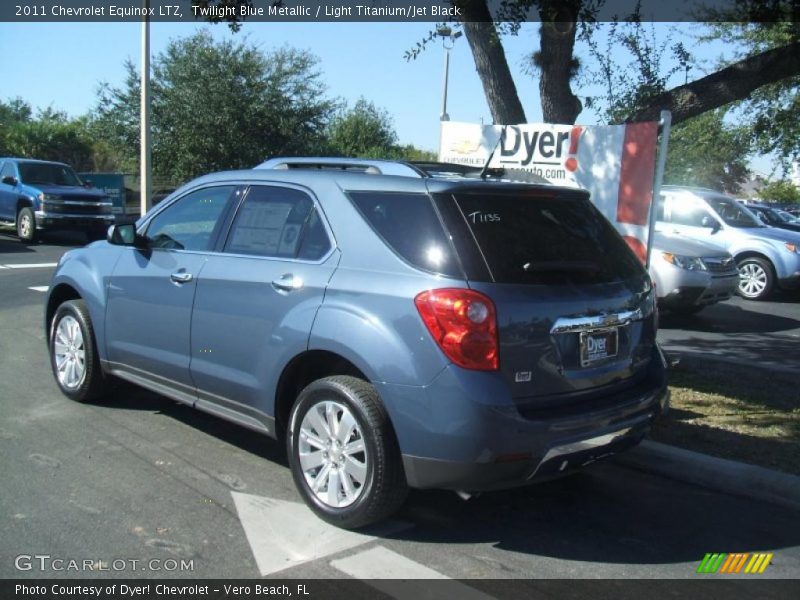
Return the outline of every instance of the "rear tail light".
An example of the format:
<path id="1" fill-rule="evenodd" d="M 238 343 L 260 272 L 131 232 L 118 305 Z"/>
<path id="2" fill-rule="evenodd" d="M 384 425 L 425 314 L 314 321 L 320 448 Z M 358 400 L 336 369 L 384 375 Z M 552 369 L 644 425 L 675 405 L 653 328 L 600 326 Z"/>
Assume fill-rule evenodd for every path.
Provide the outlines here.
<path id="1" fill-rule="evenodd" d="M 468 369 L 479 370 L 497 370 L 499 366 L 496 315 L 494 304 L 488 297 L 481 293 L 466 289 L 439 289 L 424 292 L 415 297 L 414 302 L 430 334 L 448 358 L 457 365 Z"/>

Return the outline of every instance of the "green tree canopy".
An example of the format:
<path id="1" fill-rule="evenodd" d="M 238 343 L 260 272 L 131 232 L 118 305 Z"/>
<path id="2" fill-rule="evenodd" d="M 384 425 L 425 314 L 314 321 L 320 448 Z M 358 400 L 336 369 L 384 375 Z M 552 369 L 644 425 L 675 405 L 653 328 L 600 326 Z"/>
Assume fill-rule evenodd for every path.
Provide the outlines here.
<path id="1" fill-rule="evenodd" d="M 750 135 L 747 127 L 727 125 L 723 120 L 725 111 L 720 108 L 687 120 L 672 128 L 669 140 L 666 167 L 664 179 L 665 183 L 681 185 L 695 185 L 735 193 L 740 189 L 740 185 L 747 180 L 749 173 L 747 162 L 750 151 Z"/>
<path id="2" fill-rule="evenodd" d="M 228 169 L 249 168 L 274 155 L 314 154 L 323 147 L 325 127 L 338 104 L 326 97 L 315 57 L 304 51 L 286 48 L 266 53 L 246 41 L 215 42 L 208 32 L 199 32 L 190 37 L 171 41 L 164 52 L 153 58 L 152 95 L 153 166 L 155 175 L 166 178 L 177 184 L 203 173 Z M 94 131 L 115 150 L 130 169 L 137 165 L 139 149 L 139 83 L 135 67 L 130 62 L 125 65 L 128 77 L 121 87 L 102 85 L 93 122 Z"/>
<path id="3" fill-rule="evenodd" d="M 763 199 L 783 203 L 800 203 L 800 189 L 790 181 L 786 180 L 777 180 L 768 183 L 758 192 L 758 196 Z"/>
<path id="4" fill-rule="evenodd" d="M 349 109 L 342 109 L 332 120 L 327 132 L 331 153 L 340 156 L 365 157 L 386 157 L 394 150 L 397 138 L 391 118 L 387 112 L 378 108 L 371 102 L 362 97 Z"/>

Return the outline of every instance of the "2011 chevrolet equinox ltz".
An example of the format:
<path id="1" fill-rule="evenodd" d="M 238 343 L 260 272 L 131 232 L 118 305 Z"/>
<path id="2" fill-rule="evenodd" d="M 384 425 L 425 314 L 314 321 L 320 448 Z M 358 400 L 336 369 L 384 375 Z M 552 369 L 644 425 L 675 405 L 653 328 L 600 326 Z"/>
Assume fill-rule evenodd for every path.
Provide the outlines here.
<path id="1" fill-rule="evenodd" d="M 301 496 L 320 517 L 341 527 L 358 528 L 388 516 L 402 505 L 408 487 L 476 491 L 521 485 L 563 473 L 638 443 L 666 404 L 666 362 L 656 343 L 655 294 L 645 269 L 582 190 L 458 177 L 432 177 L 406 164 L 375 161 L 359 170 L 357 161 L 307 161 L 268 163 L 257 169 L 204 176 L 181 188 L 134 224 L 111 226 L 107 240 L 67 252 L 57 266 L 46 303 L 46 329 L 54 375 L 63 394 L 81 402 L 101 398 L 110 377 L 117 377 L 286 441 L 292 474 Z"/>

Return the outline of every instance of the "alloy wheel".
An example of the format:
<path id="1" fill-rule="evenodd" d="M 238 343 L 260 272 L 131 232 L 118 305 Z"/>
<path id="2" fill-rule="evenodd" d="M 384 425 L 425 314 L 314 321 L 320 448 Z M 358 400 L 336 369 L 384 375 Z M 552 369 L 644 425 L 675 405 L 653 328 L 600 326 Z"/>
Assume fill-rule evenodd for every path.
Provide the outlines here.
<path id="1" fill-rule="evenodd" d="M 328 400 L 324 400 L 312 405 L 303 418 L 300 427 L 298 451 L 300 466 L 310 491 L 316 496 L 319 501 L 332 508 L 343 508 L 351 505 L 359 498 L 363 491 L 367 476 L 368 457 L 362 430 L 350 409 L 342 403 Z"/>
<path id="2" fill-rule="evenodd" d="M 62 386 L 70 390 L 78 388 L 81 384 L 86 372 L 84 340 L 80 325 L 74 317 L 66 314 L 57 324 L 54 335 L 54 350 L 57 377 Z"/>

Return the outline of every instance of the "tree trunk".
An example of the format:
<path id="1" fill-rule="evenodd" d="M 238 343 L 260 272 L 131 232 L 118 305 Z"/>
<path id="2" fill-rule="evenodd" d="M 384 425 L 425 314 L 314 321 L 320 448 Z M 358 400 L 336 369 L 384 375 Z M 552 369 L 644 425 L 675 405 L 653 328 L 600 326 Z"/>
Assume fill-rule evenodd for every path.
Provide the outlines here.
<path id="1" fill-rule="evenodd" d="M 660 111 L 667 110 L 672 111 L 672 123 L 676 124 L 734 101 L 745 99 L 756 89 L 789 77 L 800 75 L 800 43 L 791 43 L 741 60 L 727 67 L 695 81 L 669 90 L 655 97 L 649 106 L 639 110 L 628 118 L 627 122 L 658 120 Z"/>
<path id="2" fill-rule="evenodd" d="M 494 123 L 499 124 L 519 124 L 527 121 L 494 23 L 484 0 L 466 0 L 457 4 L 462 10 L 462 15 L 464 31 L 469 44 L 491 113 Z"/>
<path id="3" fill-rule="evenodd" d="M 557 0 L 542 0 L 539 9 L 541 19 L 540 42 L 540 51 L 533 60 L 540 71 L 539 88 L 544 122 L 550 123 L 573 124 L 583 108 L 580 99 L 572 92 L 570 84 L 575 65 L 573 53 L 575 41 L 578 12 L 581 2 Z"/>

